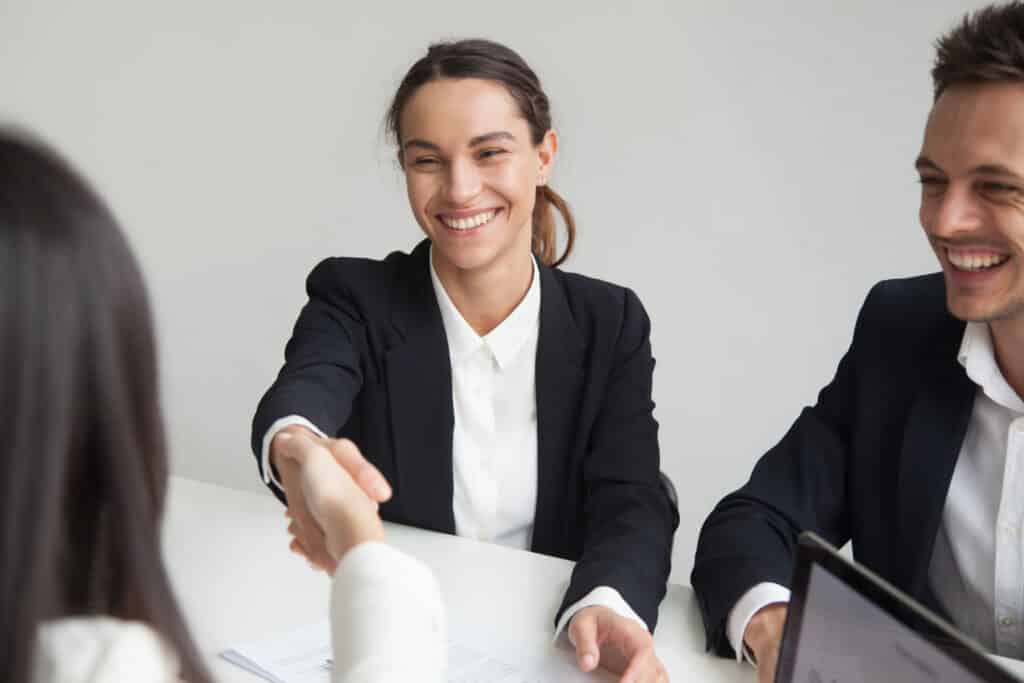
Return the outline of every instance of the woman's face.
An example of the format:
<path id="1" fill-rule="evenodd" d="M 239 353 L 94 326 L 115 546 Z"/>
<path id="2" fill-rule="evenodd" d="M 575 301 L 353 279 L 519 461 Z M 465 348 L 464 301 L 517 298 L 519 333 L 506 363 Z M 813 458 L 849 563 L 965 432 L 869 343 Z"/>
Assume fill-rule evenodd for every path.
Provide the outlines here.
<path id="1" fill-rule="evenodd" d="M 510 265 L 530 252 L 532 219 L 537 186 L 546 180 L 557 148 L 557 136 L 550 130 L 539 146 L 533 146 L 528 125 L 506 88 L 500 82 L 478 79 L 442 79 L 426 83 L 414 93 L 401 112 L 402 147 L 399 152 L 406 179 L 410 205 L 418 223 L 433 243 L 435 266 L 440 270 L 483 271 Z"/>

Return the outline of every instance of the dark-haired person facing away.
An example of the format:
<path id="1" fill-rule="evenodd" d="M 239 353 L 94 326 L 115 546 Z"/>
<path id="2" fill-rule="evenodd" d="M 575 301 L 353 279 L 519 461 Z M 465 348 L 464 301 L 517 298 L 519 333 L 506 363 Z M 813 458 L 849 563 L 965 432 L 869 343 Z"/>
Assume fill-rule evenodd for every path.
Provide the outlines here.
<path id="1" fill-rule="evenodd" d="M 804 410 L 779 444 L 761 458 L 746 485 L 720 501 L 701 531 L 692 579 L 702 610 L 710 649 L 724 656 L 738 655 L 746 647 L 760 665 L 760 681 L 772 681 L 785 616 L 795 540 L 801 530 L 814 530 L 837 546 L 851 540 L 855 558 L 949 620 L 995 654 L 1024 658 L 1024 231 L 1024 4 L 1017 2 L 978 10 L 937 41 L 933 102 L 916 167 L 921 179 L 920 221 L 943 273 L 878 283 L 868 295 L 856 323 L 852 343 L 815 405 Z"/>
<path id="2" fill-rule="evenodd" d="M 160 523 L 167 482 L 167 458 L 158 399 L 157 368 L 151 320 L 142 277 L 122 232 L 98 196 L 55 154 L 21 134 L 0 128 L 0 387 L 0 455 L 5 471 L 0 480 L 0 681 L 43 683 L 204 683 L 210 680 L 173 597 L 161 556 Z M 319 526 L 326 531 L 326 550 L 337 564 L 331 595 L 331 618 L 335 663 L 334 680 L 385 683 L 444 680 L 444 617 L 437 583 L 424 565 L 381 543 L 383 531 L 376 507 L 328 450 L 282 438 L 281 459 L 302 464 L 298 483 Z M 380 476 L 352 457 L 344 464 L 366 481 Z M 397 647 L 411 658 L 392 656 Z M 394 571 L 381 574 L 382 563 Z"/>
<path id="3" fill-rule="evenodd" d="M 387 113 L 387 126 L 397 144 L 411 211 L 427 238 L 408 254 L 396 251 L 383 260 L 328 258 L 307 279 L 308 302 L 297 319 L 279 376 L 261 400 L 253 421 L 252 446 L 265 482 L 287 503 L 294 519 L 295 548 L 325 567 L 319 535 L 293 482 L 297 467 L 277 460 L 277 434 L 305 433 L 340 455 L 363 453 L 392 484 L 394 496 L 380 508 L 385 519 L 576 560 L 571 583 L 555 619 L 557 631 L 567 626 L 583 671 L 601 664 L 634 682 L 664 679 L 651 634 L 668 579 L 672 538 L 679 516 L 660 484 L 657 424 L 653 416 L 650 322 L 637 296 L 628 289 L 558 269 L 574 243 L 575 227 L 568 206 L 547 184 L 558 147 L 547 98 L 536 75 L 515 51 L 490 41 L 468 40 L 434 45 L 406 74 Z M 561 213 L 568 230 L 565 251 L 558 256 L 553 211 Z"/>

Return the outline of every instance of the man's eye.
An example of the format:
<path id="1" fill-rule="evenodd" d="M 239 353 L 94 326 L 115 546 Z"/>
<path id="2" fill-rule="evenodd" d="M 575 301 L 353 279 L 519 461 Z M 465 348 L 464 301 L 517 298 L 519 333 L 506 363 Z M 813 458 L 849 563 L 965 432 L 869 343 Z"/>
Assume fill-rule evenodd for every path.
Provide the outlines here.
<path id="1" fill-rule="evenodd" d="M 420 157 L 415 159 L 413 163 L 417 166 L 428 166 L 439 163 L 438 159 L 431 157 Z"/>
<path id="2" fill-rule="evenodd" d="M 922 194 L 928 196 L 938 196 L 943 192 L 947 184 L 945 179 L 932 176 L 922 176 L 918 179 L 922 189 Z"/>
<path id="3" fill-rule="evenodd" d="M 504 154 L 506 150 L 498 148 L 491 148 L 480 151 L 480 158 L 485 159 L 493 158 L 500 155 Z"/>
<path id="4" fill-rule="evenodd" d="M 1017 193 L 1019 189 L 1014 186 L 996 182 L 984 182 L 981 187 L 987 192 L 993 194 L 1004 194 Z"/>

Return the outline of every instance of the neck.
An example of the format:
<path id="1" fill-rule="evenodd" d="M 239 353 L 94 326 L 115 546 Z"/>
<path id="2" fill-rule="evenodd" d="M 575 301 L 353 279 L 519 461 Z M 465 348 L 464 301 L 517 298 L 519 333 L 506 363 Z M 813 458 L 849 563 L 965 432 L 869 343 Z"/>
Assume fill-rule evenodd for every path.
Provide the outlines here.
<path id="1" fill-rule="evenodd" d="M 1017 320 L 1010 319 L 989 322 L 995 356 L 1000 369 L 1008 384 L 1012 387 L 1019 397 L 1024 398 L 1024 320 Z"/>
<path id="2" fill-rule="evenodd" d="M 528 251 L 479 269 L 462 270 L 445 263 L 440 263 L 432 256 L 434 267 L 445 290 L 455 307 L 477 334 L 484 337 L 508 317 L 523 299 L 531 286 L 533 271 L 532 255 Z"/>

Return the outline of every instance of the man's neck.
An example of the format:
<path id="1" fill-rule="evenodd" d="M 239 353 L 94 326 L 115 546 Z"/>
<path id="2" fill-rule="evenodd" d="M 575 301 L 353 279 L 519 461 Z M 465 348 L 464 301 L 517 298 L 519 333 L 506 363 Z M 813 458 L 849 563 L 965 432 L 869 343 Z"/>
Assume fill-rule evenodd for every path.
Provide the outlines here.
<path id="1" fill-rule="evenodd" d="M 996 361 L 1006 381 L 1019 397 L 1024 398 L 1024 320 L 997 320 L 989 323 Z"/>

